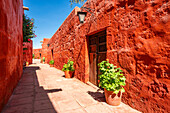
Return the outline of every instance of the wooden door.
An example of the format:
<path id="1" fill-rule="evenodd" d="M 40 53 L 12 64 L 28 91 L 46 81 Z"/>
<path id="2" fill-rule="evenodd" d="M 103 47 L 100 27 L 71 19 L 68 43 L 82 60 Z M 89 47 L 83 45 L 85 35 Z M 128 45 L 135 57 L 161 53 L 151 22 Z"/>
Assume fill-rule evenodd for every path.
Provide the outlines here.
<path id="1" fill-rule="evenodd" d="M 89 50 L 90 66 L 89 81 L 95 85 L 99 86 L 98 85 L 98 76 L 99 72 L 98 63 L 99 63 L 104 60 L 106 60 L 106 50 L 107 52 L 106 43 L 106 31 L 101 31 L 103 32 L 100 32 L 94 35 L 90 36 L 89 37 Z"/>
<path id="2" fill-rule="evenodd" d="M 51 60 L 54 60 L 53 53 L 53 49 L 51 49 Z"/>

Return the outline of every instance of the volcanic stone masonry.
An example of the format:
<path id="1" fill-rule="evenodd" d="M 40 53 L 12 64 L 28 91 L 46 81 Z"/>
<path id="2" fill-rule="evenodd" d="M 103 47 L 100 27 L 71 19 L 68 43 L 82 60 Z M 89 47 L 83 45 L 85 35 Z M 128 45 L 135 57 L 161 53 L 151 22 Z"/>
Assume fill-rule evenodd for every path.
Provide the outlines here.
<path id="1" fill-rule="evenodd" d="M 23 44 L 23 48 L 26 48 L 26 50 L 23 50 L 23 62 L 26 63 L 24 62 L 29 62 L 29 64 L 32 64 L 32 59 L 33 49 L 32 45 L 33 46 L 32 40 L 29 42 L 24 42 Z"/>
<path id="2" fill-rule="evenodd" d="M 3 107 L 7 102 L 18 82 L 22 74 L 23 66 L 23 37 L 22 33 L 23 7 L 23 1 L 21 0 L 0 0 L 0 113 Z"/>
<path id="3" fill-rule="evenodd" d="M 41 57 L 41 61 L 43 61 L 43 57 L 45 57 L 45 63 L 47 63 L 48 62 L 47 57 L 48 43 L 50 39 L 48 38 L 44 38 L 42 42 L 43 42 L 42 46 Z"/>
<path id="4" fill-rule="evenodd" d="M 77 6 L 70 14 L 52 37 L 48 43 L 50 46 L 43 51 L 47 51 L 47 63 L 53 58 L 55 63 L 55 68 L 62 69 L 64 63 L 66 63 L 71 58 L 74 62 L 75 72 L 74 76 L 84 82 L 89 81 L 89 65 L 89 36 L 105 30 L 106 32 L 106 41 L 107 49 L 106 58 L 108 58 L 110 62 L 119 67 L 123 70 L 127 79 L 125 89 L 126 91 L 123 95 L 123 102 L 138 110 L 142 111 L 146 113 L 159 112 L 166 112 L 170 111 L 170 93 L 169 95 L 170 87 L 170 27 L 170 21 L 169 17 L 170 9 L 170 0 L 88 0 L 83 6 L 89 8 L 94 9 L 94 15 L 87 13 L 84 24 L 80 24 L 78 18 L 77 11 L 81 11 Z"/>
<path id="5" fill-rule="evenodd" d="M 42 49 L 33 49 L 34 58 L 37 59 L 41 59 L 41 53 Z"/>

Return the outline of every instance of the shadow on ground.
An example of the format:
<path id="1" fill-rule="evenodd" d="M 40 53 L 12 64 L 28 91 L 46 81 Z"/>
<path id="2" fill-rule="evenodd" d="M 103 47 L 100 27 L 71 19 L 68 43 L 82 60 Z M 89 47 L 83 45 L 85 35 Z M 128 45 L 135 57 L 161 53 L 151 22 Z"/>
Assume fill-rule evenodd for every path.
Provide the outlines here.
<path id="1" fill-rule="evenodd" d="M 14 91 L 13 94 L 5 107 L 2 113 L 49 113 L 57 113 L 57 112 L 56 108 L 55 110 L 52 103 L 51 102 L 49 96 L 48 98 L 48 94 L 56 92 L 62 91 L 62 89 L 49 89 L 47 90 L 43 88 L 43 87 L 39 85 L 39 81 L 37 77 L 36 71 L 41 69 L 40 68 L 39 66 L 32 66 L 30 67 L 26 67 L 23 72 L 23 75 L 17 86 Z"/>
<path id="2" fill-rule="evenodd" d="M 105 97 L 103 93 L 101 92 L 95 91 L 97 92 L 88 91 L 87 93 L 92 97 L 99 102 L 105 102 Z"/>

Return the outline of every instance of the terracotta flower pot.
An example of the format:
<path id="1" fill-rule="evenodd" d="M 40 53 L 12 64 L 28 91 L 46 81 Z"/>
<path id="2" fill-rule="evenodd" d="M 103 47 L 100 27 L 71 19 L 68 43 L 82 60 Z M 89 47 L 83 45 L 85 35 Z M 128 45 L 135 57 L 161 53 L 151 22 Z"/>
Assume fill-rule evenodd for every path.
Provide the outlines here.
<path id="1" fill-rule="evenodd" d="M 120 105 L 121 101 L 122 92 L 121 91 L 117 94 L 113 93 L 113 91 L 108 91 L 104 88 L 105 95 L 106 101 L 109 105 L 116 106 Z"/>
<path id="2" fill-rule="evenodd" d="M 65 71 L 65 77 L 67 78 L 71 78 L 73 73 L 72 71 Z"/>
<path id="3" fill-rule="evenodd" d="M 29 66 L 29 62 L 26 62 L 26 66 Z"/>
<path id="4" fill-rule="evenodd" d="M 54 67 L 54 64 L 50 64 L 50 67 Z"/>

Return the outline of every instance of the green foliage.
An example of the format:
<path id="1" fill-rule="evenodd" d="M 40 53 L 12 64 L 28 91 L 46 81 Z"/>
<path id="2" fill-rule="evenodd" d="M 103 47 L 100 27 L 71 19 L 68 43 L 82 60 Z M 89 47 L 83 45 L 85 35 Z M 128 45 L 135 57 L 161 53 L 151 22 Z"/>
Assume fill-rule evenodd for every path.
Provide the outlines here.
<path id="1" fill-rule="evenodd" d="M 115 65 L 109 63 L 109 61 L 103 61 L 97 65 L 101 68 L 99 68 L 101 74 L 99 76 L 99 81 L 100 79 L 99 86 L 103 88 L 104 88 L 109 91 L 113 91 L 115 94 L 119 93 L 119 91 L 125 92 L 124 88 L 121 86 L 125 86 L 126 85 L 125 81 L 126 79 L 124 75 L 123 77 L 123 72 L 120 68 L 116 68 L 116 66 L 113 66 Z"/>
<path id="2" fill-rule="evenodd" d="M 32 56 L 34 59 L 35 55 L 35 54 L 33 54 Z"/>
<path id="3" fill-rule="evenodd" d="M 32 30 L 35 28 L 34 23 L 34 19 L 31 19 L 25 15 L 23 15 L 23 42 L 30 42 L 30 39 L 36 37 L 35 33 L 34 32 L 36 31 Z"/>
<path id="4" fill-rule="evenodd" d="M 48 63 L 52 65 L 54 64 L 54 60 L 52 60 Z"/>
<path id="5" fill-rule="evenodd" d="M 71 5 L 74 3 L 83 3 L 87 0 L 70 0 Z"/>
<path id="6" fill-rule="evenodd" d="M 43 57 L 43 62 L 45 62 L 45 57 Z"/>
<path id="7" fill-rule="evenodd" d="M 28 48 L 23 48 L 23 50 L 28 50 Z"/>
<path id="8" fill-rule="evenodd" d="M 66 63 L 68 64 L 64 64 L 63 67 L 62 71 L 74 71 L 74 67 L 73 66 L 74 62 L 69 59 L 70 60 Z"/>

